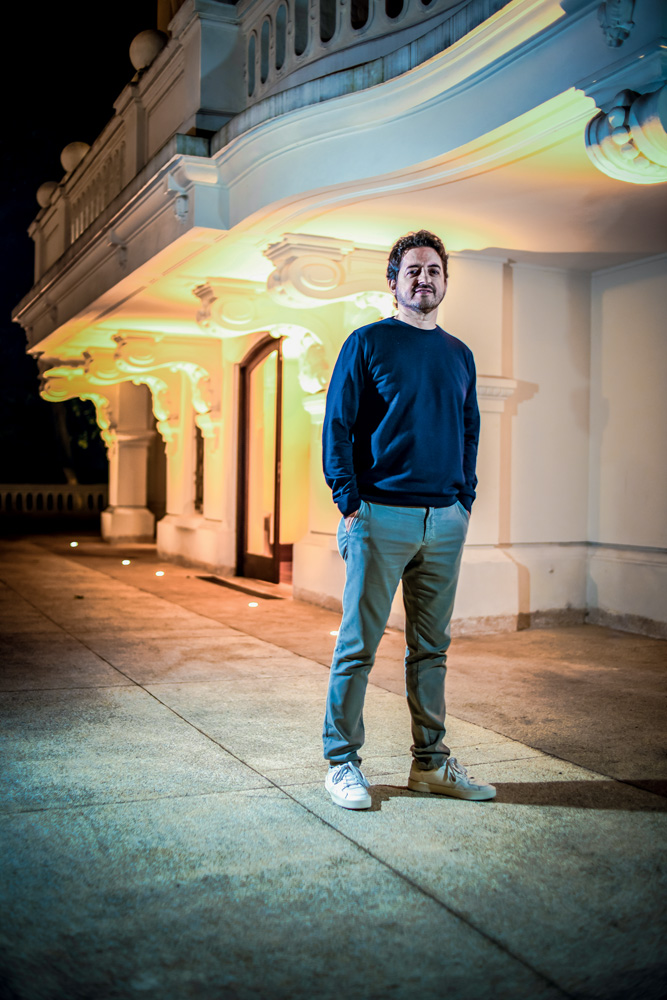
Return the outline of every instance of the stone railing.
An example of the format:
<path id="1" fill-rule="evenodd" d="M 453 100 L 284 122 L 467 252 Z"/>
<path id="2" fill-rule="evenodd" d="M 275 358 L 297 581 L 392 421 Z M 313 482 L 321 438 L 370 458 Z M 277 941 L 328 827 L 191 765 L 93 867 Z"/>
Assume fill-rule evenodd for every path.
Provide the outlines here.
<path id="1" fill-rule="evenodd" d="M 35 277 L 36 281 L 81 236 L 112 202 L 134 175 L 126 156 L 126 127 L 123 117 L 115 117 L 99 135 L 90 149 L 80 153 L 80 161 L 71 166 L 59 184 L 43 185 L 54 189 L 44 197 L 43 209 L 29 230 L 35 244 Z"/>
<path id="2" fill-rule="evenodd" d="M 63 150 L 64 177 L 58 182 L 45 180 L 37 195 L 42 208 L 29 231 L 35 242 L 35 283 L 83 236 L 110 222 L 119 196 L 145 170 L 155 169 L 171 155 L 170 146 L 176 139 L 179 153 L 200 156 L 212 155 L 234 137 L 267 118 L 354 90 L 361 90 L 401 74 L 453 44 L 503 7 L 510 0 L 243 0 L 235 7 L 206 0 L 186 0 L 170 23 L 171 38 L 158 40 L 150 62 L 142 66 L 114 104 L 116 113 L 90 147 L 78 141 Z M 125 246 L 117 233 L 109 229 L 109 242 L 119 248 L 119 263 L 124 263 Z M 190 71 L 199 64 L 199 76 Z"/>
<path id="3" fill-rule="evenodd" d="M 237 7 L 245 43 L 245 82 L 247 107 L 267 96 L 327 74 L 367 63 L 407 45 L 413 44 L 445 22 L 449 22 L 449 44 L 461 37 L 503 6 L 508 0 L 350 0 L 241 0 Z"/>
<path id="4" fill-rule="evenodd" d="M 74 242 L 102 212 L 120 192 L 124 185 L 124 169 L 125 143 L 120 141 L 108 147 L 98 163 L 76 178 L 70 189 L 70 242 Z"/>
<path id="5" fill-rule="evenodd" d="M 72 484 L 64 485 L 0 484 L 0 516 L 59 517 L 95 517 L 108 506 L 108 486 L 104 484 L 90 485 Z"/>

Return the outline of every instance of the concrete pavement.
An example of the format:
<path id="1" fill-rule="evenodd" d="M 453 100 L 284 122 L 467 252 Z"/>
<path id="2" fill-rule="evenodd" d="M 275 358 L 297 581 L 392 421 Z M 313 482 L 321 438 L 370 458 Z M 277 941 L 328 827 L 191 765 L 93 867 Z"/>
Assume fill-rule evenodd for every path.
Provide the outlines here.
<path id="1" fill-rule="evenodd" d="M 665 685 L 665 643 L 589 627 L 457 640 L 451 648 L 448 733 L 453 752 L 479 777 L 498 785 L 495 803 L 469 803 L 408 792 L 410 732 L 401 679 L 402 638 L 387 633 L 368 690 L 364 769 L 373 783 L 373 810 L 356 814 L 333 806 L 324 790 L 320 732 L 328 664 L 338 616 L 291 600 L 286 589 L 249 584 L 252 594 L 199 580 L 196 571 L 158 562 L 151 546 L 119 551 L 81 534 L 75 550 L 65 536 L 0 541 L 0 702 L 4 748 L 0 824 L 3 847 L 0 997 L 10 1000 L 154 1000 L 238 1000 L 339 997 L 461 1000 L 583 998 L 656 1000 L 665 995 L 664 930 L 667 757 L 658 725 Z"/>

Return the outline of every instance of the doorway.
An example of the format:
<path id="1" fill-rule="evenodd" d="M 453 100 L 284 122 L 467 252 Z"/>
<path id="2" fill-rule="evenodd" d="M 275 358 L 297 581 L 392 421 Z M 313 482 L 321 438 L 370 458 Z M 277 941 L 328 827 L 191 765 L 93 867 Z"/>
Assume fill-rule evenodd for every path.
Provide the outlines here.
<path id="1" fill-rule="evenodd" d="M 247 355 L 240 367 L 240 385 L 237 552 L 237 575 L 277 583 L 290 577 L 293 546 L 281 544 L 280 524 L 281 498 L 283 364 L 281 340 L 266 337 Z"/>

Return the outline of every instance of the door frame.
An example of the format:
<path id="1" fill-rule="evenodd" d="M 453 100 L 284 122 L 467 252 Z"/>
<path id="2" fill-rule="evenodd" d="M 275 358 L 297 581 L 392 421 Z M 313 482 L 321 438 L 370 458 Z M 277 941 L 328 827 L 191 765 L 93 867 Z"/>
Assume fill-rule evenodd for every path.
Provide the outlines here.
<path id="1" fill-rule="evenodd" d="M 237 556 L 236 575 L 278 583 L 280 579 L 281 548 L 280 539 L 280 506 L 282 453 L 282 413 L 283 375 L 282 338 L 275 338 L 268 335 L 252 347 L 240 364 L 239 372 L 238 472 L 237 477 Z M 276 409 L 275 432 L 274 495 L 274 535 L 272 556 L 253 555 L 247 551 L 248 532 L 249 422 L 249 380 L 253 370 L 269 355 L 277 350 L 276 367 Z"/>

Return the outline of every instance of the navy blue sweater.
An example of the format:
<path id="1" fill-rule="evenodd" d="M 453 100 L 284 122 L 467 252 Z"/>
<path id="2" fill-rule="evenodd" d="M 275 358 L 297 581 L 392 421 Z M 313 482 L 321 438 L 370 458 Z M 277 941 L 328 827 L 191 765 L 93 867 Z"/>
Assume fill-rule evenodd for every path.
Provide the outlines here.
<path id="1" fill-rule="evenodd" d="M 475 470 L 480 423 L 475 388 L 476 381 L 473 355 L 467 346 L 438 327 L 422 331 L 393 317 L 358 329 L 344 342 L 335 366 L 327 396 L 323 436 L 324 475 L 343 517 L 358 509 L 360 499 L 400 506 L 447 507 L 459 500 L 469 512 L 475 497 Z"/>

